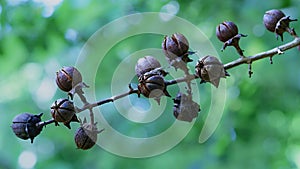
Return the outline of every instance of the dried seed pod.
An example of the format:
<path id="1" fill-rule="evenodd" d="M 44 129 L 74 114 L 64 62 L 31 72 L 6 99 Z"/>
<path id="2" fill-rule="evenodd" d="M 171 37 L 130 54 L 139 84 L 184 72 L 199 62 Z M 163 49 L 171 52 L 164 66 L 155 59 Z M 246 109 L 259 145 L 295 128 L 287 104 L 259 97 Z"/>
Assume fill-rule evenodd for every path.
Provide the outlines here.
<path id="1" fill-rule="evenodd" d="M 165 36 L 163 41 L 162 44 L 162 48 L 165 55 L 169 64 L 175 67 L 176 68 L 182 68 L 185 64 L 182 65 L 176 62 L 183 62 L 185 63 L 193 61 L 188 57 L 189 54 L 193 54 L 195 52 L 190 52 L 188 51 L 189 47 L 189 43 L 185 36 L 179 33 L 176 33 L 171 36 L 172 37 L 166 36 Z"/>
<path id="2" fill-rule="evenodd" d="M 267 29 L 268 30 L 272 32 L 275 32 L 275 29 L 278 22 L 281 18 L 285 17 L 285 15 L 281 10 L 275 9 L 271 9 L 273 10 L 266 11 L 263 17 L 263 21 L 265 26 Z"/>
<path id="3" fill-rule="evenodd" d="M 223 51 L 228 46 L 234 46 L 238 53 L 239 53 L 240 57 L 244 57 L 243 51 L 240 47 L 239 45 L 239 41 L 241 37 L 245 37 L 248 35 L 240 34 L 238 32 L 238 28 L 236 24 L 230 21 L 226 21 L 218 25 L 216 29 L 216 33 L 217 37 L 220 41 L 224 42 L 222 49 Z"/>
<path id="4" fill-rule="evenodd" d="M 55 121 L 58 122 L 63 122 L 67 124 L 69 122 L 70 122 L 75 114 L 75 109 L 73 104 L 70 100 L 61 98 L 61 99 L 56 100 L 52 105 L 51 108 L 51 114 Z M 77 117 L 76 118 L 77 120 Z"/>
<path id="5" fill-rule="evenodd" d="M 202 81 L 201 82 L 201 83 L 205 82 L 209 82 L 213 84 L 216 87 L 220 86 L 219 85 L 220 78 L 224 78 L 227 76 L 229 76 L 229 74 L 225 71 L 224 66 L 216 57 L 208 55 L 200 59 L 195 67 L 196 69 L 195 68 L 196 75 L 200 77 Z"/>
<path id="6" fill-rule="evenodd" d="M 200 107 L 199 104 L 198 104 L 192 100 L 192 96 L 190 94 L 188 95 L 182 93 L 178 93 L 175 99 L 173 99 L 174 103 L 173 112 L 173 114 L 178 120 L 191 122 L 192 120 L 198 116 L 198 112 L 200 111 Z"/>
<path id="7" fill-rule="evenodd" d="M 95 144 L 97 140 L 97 133 L 90 130 L 86 129 L 82 126 L 77 129 L 75 135 L 75 142 L 78 149 L 81 149 L 86 150 L 92 148 Z"/>
<path id="8" fill-rule="evenodd" d="M 82 77 L 80 72 L 74 67 L 64 67 L 56 73 L 56 83 L 58 87 L 62 90 L 66 92 L 69 92 L 73 87 L 77 85 L 77 84 L 82 82 Z"/>
<path id="9" fill-rule="evenodd" d="M 42 117 L 43 113 L 38 114 L 40 115 L 35 115 L 27 113 L 23 113 L 14 117 L 11 127 L 16 136 L 20 138 L 25 140 L 30 139 L 32 144 L 34 139 L 42 130 L 42 127 L 37 125 L 40 121 L 41 123 L 41 115 Z"/>
<path id="10" fill-rule="evenodd" d="M 98 131 L 96 124 L 92 124 L 86 123 L 86 120 L 84 120 L 84 121 L 81 125 L 81 127 L 80 127 L 76 130 L 74 138 L 77 148 L 80 149 L 86 150 L 92 148 L 95 144 L 97 141 L 97 134 L 101 133 L 103 130 Z"/>
<path id="11" fill-rule="evenodd" d="M 216 33 L 217 37 L 220 41 L 225 42 L 232 38 L 238 34 L 238 28 L 236 24 L 230 21 L 226 21 L 218 25 L 216 29 Z"/>
<path id="12" fill-rule="evenodd" d="M 136 65 L 135 66 L 135 70 L 137 77 L 139 77 L 147 72 L 148 72 L 157 68 L 160 68 L 161 66 L 161 65 L 157 59 L 152 56 L 146 56 L 142 58 L 141 58 L 138 60 Z"/>
<path id="13" fill-rule="evenodd" d="M 275 32 L 276 36 L 277 39 L 279 35 L 280 36 L 282 41 L 283 41 L 283 33 L 285 32 L 289 32 L 291 35 L 296 36 L 296 34 L 294 30 L 289 27 L 289 23 L 293 21 L 297 21 L 297 19 L 290 19 L 290 16 L 285 16 L 285 14 L 281 11 L 277 9 L 273 9 L 268 11 L 264 14 L 263 20 L 264 24 L 268 31 Z"/>
<path id="14" fill-rule="evenodd" d="M 179 33 L 175 33 L 174 35 L 173 33 L 171 37 L 167 36 L 165 36 L 162 46 L 163 50 L 166 52 L 167 56 L 167 57 L 172 54 L 173 55 L 175 55 L 179 57 L 183 57 L 182 56 L 187 54 L 188 52 L 189 47 L 189 43 L 185 36 L 184 35 Z"/>
<path id="15" fill-rule="evenodd" d="M 138 87 L 139 93 L 143 94 L 145 97 L 150 98 L 154 98 L 159 103 L 161 96 L 166 95 L 166 96 L 170 96 L 166 89 L 166 87 L 163 76 L 156 74 L 147 74 L 147 73 L 145 74 L 139 78 L 139 82 Z"/>

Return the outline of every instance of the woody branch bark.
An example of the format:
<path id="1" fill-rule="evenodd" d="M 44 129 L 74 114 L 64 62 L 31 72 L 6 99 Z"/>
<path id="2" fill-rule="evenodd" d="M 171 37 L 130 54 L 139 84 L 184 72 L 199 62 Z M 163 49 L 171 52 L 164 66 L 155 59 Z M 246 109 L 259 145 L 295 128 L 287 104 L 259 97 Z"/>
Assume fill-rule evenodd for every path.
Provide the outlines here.
<path id="1" fill-rule="evenodd" d="M 258 60 L 270 57 L 274 57 L 272 56 L 283 54 L 284 51 L 294 48 L 300 45 L 300 38 L 296 36 L 294 40 L 290 42 L 280 46 L 267 51 L 262 52 L 248 57 L 245 57 L 237 59 L 224 65 L 225 70 L 227 70 L 238 66 L 244 64 L 249 64 L 254 62 Z M 194 75 L 189 75 L 191 76 L 187 76 L 172 80 L 166 82 L 167 85 L 172 85 L 178 83 L 185 82 L 185 81 L 198 78 L 198 77 Z"/>
<path id="2" fill-rule="evenodd" d="M 224 68 L 227 70 L 240 65 L 243 64 L 247 64 L 252 63 L 258 60 L 269 57 L 273 57 L 273 56 L 282 54 L 285 51 L 296 47 L 300 45 L 300 38 L 296 36 L 294 40 L 290 42 L 280 46 L 267 51 L 256 54 L 252 56 L 237 59 L 224 65 Z M 87 109 L 102 105 L 103 104 L 109 103 L 129 95 L 138 93 L 138 91 L 129 87 L 130 89 L 128 92 L 99 101 L 99 102 L 88 105 L 87 105 L 78 111 L 79 112 L 83 111 Z M 166 86 L 172 85 L 183 82 L 190 81 L 199 77 L 192 75 L 186 75 L 186 76 L 176 79 L 168 81 L 166 81 Z"/>
<path id="3" fill-rule="evenodd" d="M 283 52 L 292 48 L 296 47 L 300 45 L 300 38 L 298 37 L 297 37 L 292 41 L 290 42 L 280 46 L 267 51 L 256 54 L 255 55 L 243 58 L 240 58 L 234 61 L 228 63 L 224 65 L 224 68 L 227 70 L 234 67 L 238 66 L 242 64 L 247 64 L 252 63 L 255 61 L 265 58 L 269 57 L 273 57 L 274 55 L 278 55 L 283 54 Z"/>
<path id="4" fill-rule="evenodd" d="M 226 70 L 227 70 L 238 66 L 244 64 L 250 64 L 258 60 L 266 58 L 270 58 L 276 55 L 284 54 L 283 53 L 283 52 L 296 47 L 300 45 L 300 38 L 296 36 L 294 40 L 290 42 L 280 46 L 267 51 L 262 52 L 251 56 L 246 57 L 242 57 L 226 64 L 224 64 L 225 71 Z M 94 103 L 89 103 L 85 104 L 82 108 L 77 108 L 76 113 L 79 113 L 88 109 L 90 110 L 94 108 L 95 107 L 108 103 L 113 102 L 117 100 L 132 94 L 138 94 L 138 90 L 132 88 L 129 84 L 129 91 L 125 93 L 124 93 L 104 99 Z M 186 75 L 183 77 L 167 81 L 165 83 L 167 86 L 189 81 L 199 78 L 198 76 L 191 74 L 190 75 Z M 56 122 L 52 119 L 50 119 L 50 120 L 38 123 L 37 125 L 40 126 L 45 126 L 47 125 Z"/>

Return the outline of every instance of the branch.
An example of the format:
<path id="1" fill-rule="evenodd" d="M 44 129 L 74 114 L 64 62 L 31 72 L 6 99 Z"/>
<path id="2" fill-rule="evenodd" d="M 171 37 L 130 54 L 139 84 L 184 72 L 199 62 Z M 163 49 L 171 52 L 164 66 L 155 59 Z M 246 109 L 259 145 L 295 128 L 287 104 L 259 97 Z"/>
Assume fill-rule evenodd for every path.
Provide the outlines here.
<path id="1" fill-rule="evenodd" d="M 40 122 L 35 125 L 38 127 L 42 127 L 55 122 L 55 121 L 52 117 L 52 119 L 46 121 Z"/>
<path id="2" fill-rule="evenodd" d="M 168 81 L 165 82 L 166 86 L 173 85 L 178 83 L 190 81 L 195 79 L 199 78 L 199 77 L 193 74 L 194 75 L 187 75 L 183 77 L 176 79 L 175 79 Z"/>
<path id="3" fill-rule="evenodd" d="M 243 64 L 249 64 L 249 68 L 251 72 L 251 63 L 258 60 L 268 57 L 272 58 L 275 55 L 279 55 L 284 53 L 282 52 L 298 46 L 300 45 L 300 39 L 299 37 L 295 37 L 293 41 L 267 51 L 256 54 L 252 56 L 240 58 L 224 65 L 225 70 L 227 70 L 240 65 Z M 128 92 L 107 98 L 94 103 L 88 103 L 83 95 L 79 94 L 79 95 L 81 99 L 85 104 L 82 108 L 76 108 L 76 113 L 79 113 L 83 111 L 88 109 L 90 110 L 90 114 L 92 118 L 92 121 L 94 121 L 93 116 L 92 109 L 95 107 L 111 102 L 113 102 L 124 97 L 128 96 L 132 94 L 139 94 L 139 93 L 138 89 L 133 89 L 130 84 L 129 86 L 129 90 Z M 193 80 L 199 78 L 199 77 L 193 74 L 186 74 L 185 76 L 180 78 L 167 81 L 165 81 L 165 85 L 167 86 L 172 85 L 179 83 L 192 81 Z M 38 123 L 37 126 L 45 126 L 47 125 L 55 122 L 54 119 L 50 119 L 50 120 Z"/>
<path id="4" fill-rule="evenodd" d="M 243 64 L 249 64 L 249 70 L 251 70 L 251 63 L 253 63 L 255 61 L 268 57 L 272 58 L 275 55 L 279 55 L 284 53 L 282 52 L 298 46 L 300 45 L 300 38 L 296 36 L 294 40 L 290 42 L 280 46 L 267 51 L 256 54 L 252 56 L 240 58 L 224 65 L 225 70 L 227 70 L 240 65 Z M 195 75 L 189 75 L 176 79 L 168 81 L 166 81 L 166 84 L 167 86 L 172 85 L 179 83 L 193 80 L 198 78 L 200 78 Z M 253 72 L 248 72 L 251 73 Z"/>
<path id="5" fill-rule="evenodd" d="M 284 53 L 282 52 L 298 46 L 300 45 L 300 38 L 296 36 L 294 40 L 290 42 L 280 46 L 264 52 L 259 53 L 255 55 L 243 58 L 240 58 L 236 60 L 231 62 L 224 65 L 225 70 L 227 70 L 231 68 L 235 67 L 242 64 L 250 64 L 254 62 L 255 61 L 268 57 L 272 57 L 275 55 L 279 55 Z"/>
<path id="6" fill-rule="evenodd" d="M 300 38 L 296 36 L 294 40 L 290 42 L 280 46 L 264 52 L 262 52 L 252 56 L 240 58 L 224 65 L 225 70 L 238 66 L 242 64 L 250 64 L 254 62 L 255 61 L 268 57 L 272 57 L 275 55 L 279 55 L 284 53 L 282 52 L 298 46 L 300 45 Z M 132 89 L 130 85 L 129 86 L 129 92 L 128 92 L 102 100 L 96 103 L 90 104 L 85 106 L 76 113 L 78 113 L 85 110 L 111 102 L 115 102 L 114 101 L 129 95 L 132 94 L 137 94 L 139 90 L 135 89 Z M 173 85 L 178 83 L 190 81 L 199 78 L 199 77 L 193 74 L 189 74 L 185 76 L 177 79 L 170 80 L 165 82 L 166 86 Z"/>
<path id="7" fill-rule="evenodd" d="M 129 91 L 125 93 L 119 95 L 113 96 L 109 98 L 102 100 L 99 101 L 95 103 L 89 104 L 84 105 L 81 109 L 77 109 L 76 112 L 77 113 L 79 113 L 85 110 L 94 108 L 95 107 L 111 102 L 115 102 L 114 101 L 122 98 L 132 94 L 138 94 L 138 90 L 137 89 L 133 89 L 130 84 L 129 86 Z"/>

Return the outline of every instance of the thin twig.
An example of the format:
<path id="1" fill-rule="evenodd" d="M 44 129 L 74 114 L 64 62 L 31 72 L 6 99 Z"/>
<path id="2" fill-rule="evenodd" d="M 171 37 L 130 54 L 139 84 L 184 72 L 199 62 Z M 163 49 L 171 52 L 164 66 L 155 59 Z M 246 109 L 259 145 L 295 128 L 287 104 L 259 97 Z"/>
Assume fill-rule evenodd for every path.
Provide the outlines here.
<path id="1" fill-rule="evenodd" d="M 35 125 L 38 127 L 42 127 L 55 122 L 55 121 L 52 117 L 52 119 L 45 121 L 40 122 Z"/>
<path id="2" fill-rule="evenodd" d="M 130 86 L 130 90 L 127 92 L 119 95 L 113 96 L 109 98 L 99 101 L 95 103 L 89 104 L 84 105 L 81 109 L 77 109 L 77 112 L 75 113 L 79 113 L 85 110 L 94 108 L 95 107 L 99 106 L 103 104 L 109 103 L 110 102 L 114 102 L 114 101 L 122 98 L 132 94 L 137 94 L 138 92 L 138 90 L 136 89 L 132 89 Z"/>
<path id="3" fill-rule="evenodd" d="M 224 65 L 225 70 L 227 70 L 234 67 L 239 66 L 237 65 L 252 63 L 255 61 L 268 57 L 272 57 L 275 55 L 282 54 L 281 52 L 288 50 L 297 46 L 300 45 L 300 38 L 298 37 L 297 37 L 292 41 L 290 42 L 280 46 L 264 52 L 259 53 L 255 55 L 243 58 L 240 58 Z"/>
<path id="4" fill-rule="evenodd" d="M 95 124 L 94 119 L 94 114 L 92 108 L 89 109 L 90 115 L 90 124 L 93 124 L 91 125 Z"/>
<path id="5" fill-rule="evenodd" d="M 176 79 L 170 80 L 165 82 L 166 86 L 172 85 L 183 82 L 195 80 L 194 79 L 200 78 L 199 77 L 193 74 L 188 74 L 190 75 L 187 75 L 183 77 Z"/>

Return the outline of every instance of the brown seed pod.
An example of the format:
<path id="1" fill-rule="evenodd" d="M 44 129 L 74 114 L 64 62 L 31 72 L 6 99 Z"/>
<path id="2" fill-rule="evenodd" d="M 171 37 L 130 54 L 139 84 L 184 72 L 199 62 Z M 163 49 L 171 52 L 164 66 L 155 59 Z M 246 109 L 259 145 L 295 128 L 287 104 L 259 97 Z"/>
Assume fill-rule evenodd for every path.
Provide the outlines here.
<path id="1" fill-rule="evenodd" d="M 296 34 L 294 30 L 289 27 L 290 22 L 295 21 L 297 21 L 297 19 L 290 19 L 290 16 L 285 16 L 285 14 L 281 11 L 277 9 L 274 9 L 270 10 L 265 13 L 263 18 L 264 24 L 268 31 L 275 32 L 276 36 L 277 39 L 279 35 L 281 39 L 283 42 L 283 33 L 285 32 L 289 32 L 291 35 L 296 36 Z"/>
<path id="2" fill-rule="evenodd" d="M 285 17 L 285 15 L 281 10 L 275 9 L 271 9 L 273 10 L 266 11 L 263 17 L 263 21 L 265 26 L 267 29 L 268 30 L 272 32 L 275 32 L 275 29 L 278 22 L 281 18 Z"/>
<path id="3" fill-rule="evenodd" d="M 222 49 L 223 51 L 228 46 L 232 46 L 236 49 L 240 56 L 240 57 L 244 57 L 243 51 L 240 47 L 239 45 L 239 41 L 241 37 L 245 37 L 248 35 L 240 34 L 238 32 L 238 28 L 236 24 L 230 21 L 225 21 L 217 26 L 216 31 L 217 38 L 221 41 L 224 42 Z"/>
<path id="4" fill-rule="evenodd" d="M 182 93 L 178 93 L 175 99 L 173 99 L 174 103 L 173 112 L 173 114 L 177 120 L 186 121 L 190 122 L 195 118 L 198 116 L 198 112 L 200 111 L 200 108 L 199 104 L 198 104 L 192 100 L 192 96 L 191 95 L 187 95 Z"/>
<path id="5" fill-rule="evenodd" d="M 139 93 L 143 94 L 145 97 L 150 98 L 154 98 L 159 103 L 161 96 L 166 95 L 166 96 L 170 96 L 166 89 L 166 87 L 163 76 L 156 74 L 147 74 L 147 73 L 145 74 L 139 78 L 139 82 L 138 87 Z"/>
<path id="6" fill-rule="evenodd" d="M 167 36 L 165 36 L 162 46 L 163 49 L 166 54 L 167 58 L 170 55 L 175 55 L 179 57 L 183 57 L 182 56 L 188 53 L 189 46 L 189 42 L 188 41 L 184 35 L 179 33 L 175 33 L 174 35 L 173 33 L 171 37 Z"/>
<path id="7" fill-rule="evenodd" d="M 56 73 L 56 83 L 58 87 L 62 90 L 66 92 L 68 92 L 75 86 L 79 83 L 82 82 L 82 77 L 80 72 L 74 67 L 64 67 Z"/>
<path id="8" fill-rule="evenodd" d="M 80 149 L 86 150 L 92 148 L 95 144 L 97 141 L 97 134 L 101 133 L 103 130 L 98 131 L 96 124 L 92 124 L 86 123 L 86 119 L 81 126 L 76 130 L 74 138 L 77 148 Z"/>
<path id="9" fill-rule="evenodd" d="M 196 69 L 195 68 L 196 75 L 200 77 L 202 81 L 201 82 L 201 83 L 205 82 L 209 82 L 213 84 L 216 87 L 220 86 L 219 85 L 220 78 L 224 78 L 227 76 L 229 76 L 229 74 L 225 71 L 224 66 L 216 57 L 208 55 L 200 59 L 195 67 Z"/>
<path id="10" fill-rule="evenodd" d="M 166 36 L 165 36 L 163 41 L 162 44 L 162 48 L 167 60 L 168 61 L 170 65 L 174 66 L 176 69 L 179 68 L 181 69 L 184 68 L 187 62 L 191 62 L 192 61 L 188 56 L 189 54 L 193 54 L 195 52 L 190 52 L 188 51 L 189 47 L 189 43 L 185 36 L 183 34 L 179 33 L 176 33 L 171 36 L 172 37 Z M 184 63 L 179 63 L 177 62 L 182 62 Z"/>
<path id="11" fill-rule="evenodd" d="M 40 121 L 41 123 L 41 115 L 42 117 L 43 113 L 38 114 L 40 115 L 35 115 L 27 113 L 23 113 L 14 117 L 11 127 L 16 136 L 20 138 L 25 140 L 30 139 L 32 144 L 34 139 L 37 135 L 39 135 L 42 130 L 42 127 L 37 125 Z"/>
<path id="12" fill-rule="evenodd" d="M 161 65 L 157 59 L 152 56 L 146 56 L 142 58 L 141 58 L 138 60 L 136 65 L 135 66 L 135 70 L 137 77 L 140 77 L 141 76 L 147 72 L 148 72 L 157 68 L 160 68 L 161 66 Z"/>
<path id="13" fill-rule="evenodd" d="M 230 21 L 226 21 L 218 25 L 216 29 L 216 33 L 217 37 L 220 41 L 225 42 L 232 38 L 238 34 L 238 28 L 236 24 Z"/>
<path id="14" fill-rule="evenodd" d="M 75 109 L 73 104 L 70 100 L 61 98 L 61 99 L 56 100 L 52 105 L 51 108 L 51 114 L 55 121 L 58 122 L 62 122 L 66 123 L 70 122 L 75 114 Z"/>

